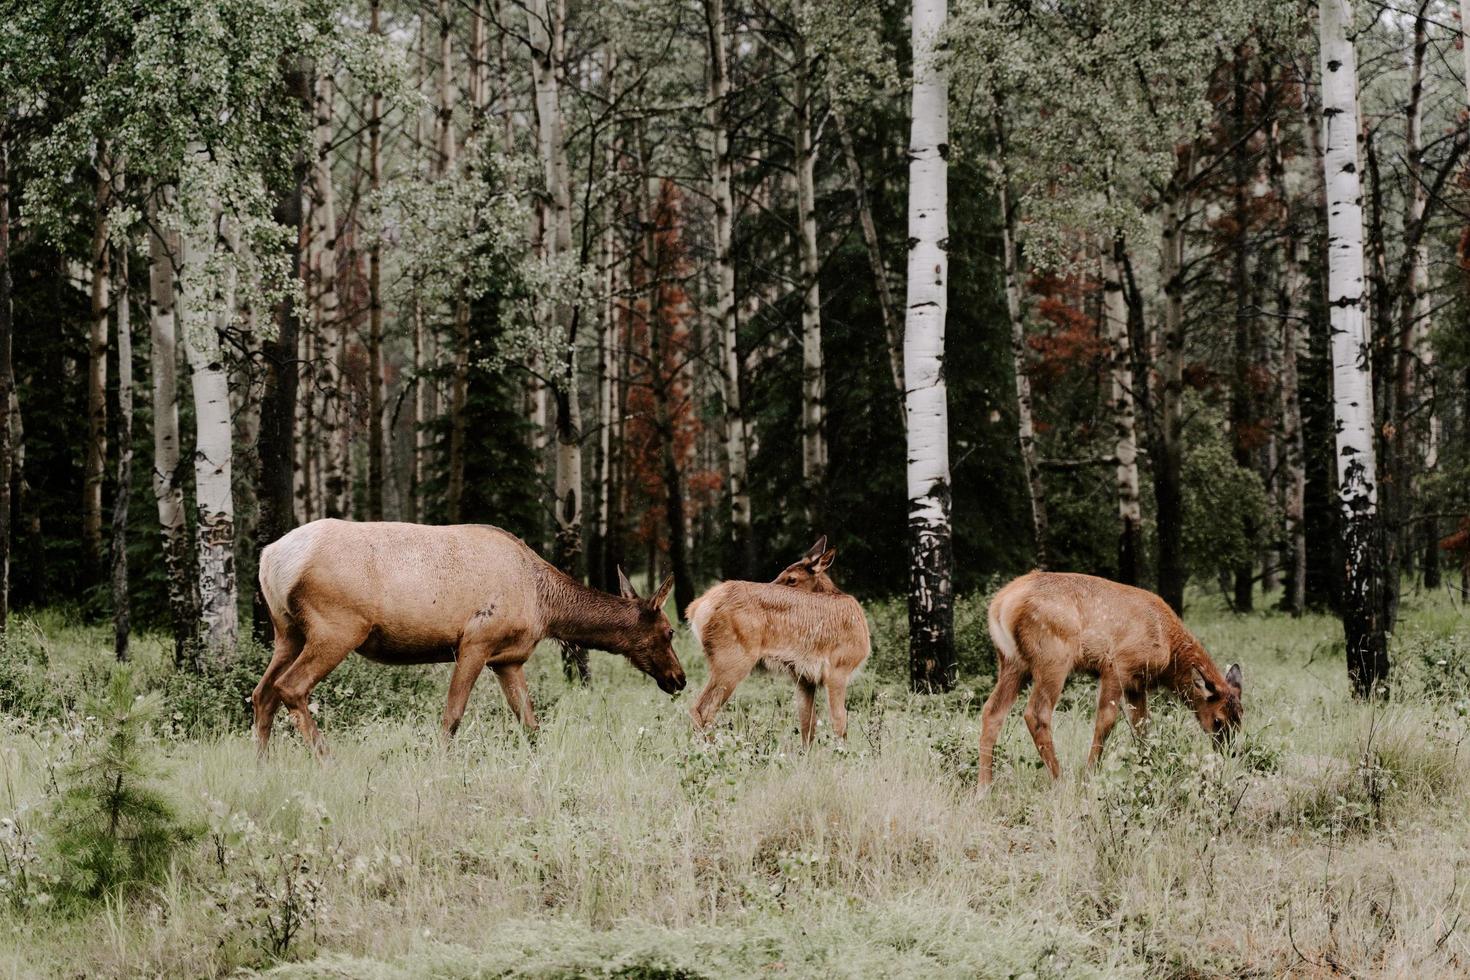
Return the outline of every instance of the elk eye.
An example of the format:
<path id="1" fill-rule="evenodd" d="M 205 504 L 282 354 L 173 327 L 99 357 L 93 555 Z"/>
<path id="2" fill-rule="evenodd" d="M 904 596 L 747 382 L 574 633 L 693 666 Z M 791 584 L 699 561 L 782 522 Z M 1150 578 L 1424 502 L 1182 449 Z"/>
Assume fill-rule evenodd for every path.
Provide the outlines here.
<path id="1" fill-rule="evenodd" d="M 670 640 L 671 642 L 674 637 L 675 633 L 673 628 L 666 629 L 666 639 Z"/>
<path id="2" fill-rule="evenodd" d="M 796 584 L 797 580 L 796 576 L 788 576 L 786 580 L 787 584 L 792 585 Z"/>

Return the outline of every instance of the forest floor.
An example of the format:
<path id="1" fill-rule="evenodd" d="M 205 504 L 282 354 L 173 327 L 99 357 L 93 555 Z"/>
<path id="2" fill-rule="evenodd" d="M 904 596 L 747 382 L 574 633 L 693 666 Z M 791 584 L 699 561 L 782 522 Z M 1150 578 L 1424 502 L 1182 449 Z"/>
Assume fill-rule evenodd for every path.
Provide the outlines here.
<path id="1" fill-rule="evenodd" d="M 355 657 L 319 689 L 317 711 L 333 750 L 327 764 L 313 762 L 283 715 L 270 762 L 257 765 L 242 704 L 258 660 L 206 685 L 173 679 L 164 638 L 140 637 L 134 669 L 143 685 L 166 688 L 165 712 L 150 745 L 158 783 L 193 830 L 160 880 L 116 898 L 63 907 L 45 894 L 46 809 L 67 781 L 67 762 L 98 736 L 70 704 L 107 675 L 108 629 L 73 625 L 56 613 L 18 619 L 0 677 L 0 827 L 7 863 L 34 853 L 32 881 L 0 893 L 0 977 L 215 976 L 258 970 L 282 977 L 1110 976 L 1465 975 L 1470 969 L 1470 614 L 1443 596 L 1407 595 L 1395 644 L 1395 695 L 1384 705 L 1349 699 L 1338 622 L 1325 616 L 1229 615 L 1214 597 L 1196 596 L 1189 621 L 1219 663 L 1244 664 L 1246 728 L 1232 755 L 1215 753 L 1188 713 L 1163 692 L 1153 696 L 1154 730 L 1143 742 L 1120 723 L 1099 771 L 1082 774 L 1096 685 L 1075 677 L 1055 722 L 1065 779 L 1049 783 L 1016 708 L 1005 727 L 993 793 L 974 792 L 978 714 L 991 679 L 970 672 L 954 695 L 918 698 L 904 691 L 900 651 L 886 648 L 902 607 L 873 606 L 880 651 L 853 691 L 849 740 L 837 745 L 824 726 L 812 751 L 800 751 L 789 684 L 757 674 L 734 695 L 709 742 L 692 736 L 686 710 L 705 673 L 703 659 L 680 630 L 692 688 L 672 701 L 623 662 L 594 653 L 594 686 L 570 688 L 551 648 L 530 662 L 542 730 L 532 739 L 511 722 L 495 683 L 483 680 L 453 748 L 437 745 L 437 720 L 449 674 L 443 667 L 384 669 Z"/>

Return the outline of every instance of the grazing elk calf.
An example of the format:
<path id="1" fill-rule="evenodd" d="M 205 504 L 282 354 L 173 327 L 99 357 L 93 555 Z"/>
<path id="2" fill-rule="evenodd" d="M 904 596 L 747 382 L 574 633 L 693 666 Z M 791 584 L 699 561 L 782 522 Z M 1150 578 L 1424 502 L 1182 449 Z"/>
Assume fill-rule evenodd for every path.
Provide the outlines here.
<path id="1" fill-rule="evenodd" d="M 689 606 L 685 616 L 703 647 L 711 674 L 690 713 L 697 728 L 704 731 L 734 690 L 758 663 L 791 676 L 796 684 L 799 727 L 804 745 L 811 743 L 815 725 L 815 695 L 818 687 L 826 686 L 832 730 L 841 738 L 846 735 L 846 690 L 851 677 L 870 655 L 870 639 L 866 620 L 859 602 L 838 590 L 826 573 L 835 557 L 835 549 L 825 549 L 825 536 L 803 559 L 784 570 L 774 583 L 727 581 L 710 589 Z"/>
<path id="2" fill-rule="evenodd" d="M 311 690 L 353 651 L 384 664 L 455 663 L 442 725 L 446 738 L 455 733 L 478 675 L 488 665 L 495 673 L 512 710 L 529 729 L 537 726 L 522 667 L 540 640 L 551 637 L 624 655 L 669 694 L 683 689 L 687 680 L 672 647 L 674 630 L 661 609 L 673 582 L 667 578 L 651 599 L 640 599 L 619 569 L 621 597 L 583 586 L 536 555 L 523 541 L 496 527 L 477 525 L 439 527 L 387 522 L 360 523 L 325 518 L 299 527 L 265 548 L 260 559 L 260 584 L 275 629 L 274 654 L 253 695 L 257 745 L 264 754 L 276 712 L 284 702 L 306 741 L 319 756 L 325 744 L 307 706 Z"/>
<path id="3" fill-rule="evenodd" d="M 1130 722 L 1138 731 L 1147 720 L 1146 692 L 1154 686 L 1169 686 L 1195 713 L 1203 730 L 1219 738 L 1227 737 L 1241 721 L 1241 669 L 1235 664 L 1224 675 L 1164 601 L 1150 592 L 1087 575 L 1032 571 L 1001 588 L 989 605 L 988 626 L 998 654 L 998 680 L 983 709 L 979 753 L 979 781 L 983 789 L 993 777 L 993 752 L 1006 715 L 1028 680 L 1033 690 L 1023 715 L 1037 749 L 1053 778 L 1061 776 L 1050 729 L 1054 707 L 1070 674 L 1078 669 L 1099 677 L 1098 709 L 1088 765 L 1095 764 L 1118 717 L 1120 700 L 1127 700 Z"/>

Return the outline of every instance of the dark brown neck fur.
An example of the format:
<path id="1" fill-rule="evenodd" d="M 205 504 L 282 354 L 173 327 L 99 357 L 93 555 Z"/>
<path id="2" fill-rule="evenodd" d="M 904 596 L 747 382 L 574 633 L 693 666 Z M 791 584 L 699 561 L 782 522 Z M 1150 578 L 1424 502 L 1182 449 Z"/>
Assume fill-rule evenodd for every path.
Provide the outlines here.
<path id="1" fill-rule="evenodd" d="M 542 569 L 537 581 L 538 597 L 542 607 L 548 637 L 593 648 L 616 652 L 626 648 L 630 637 L 640 626 L 642 607 L 638 601 L 618 597 L 583 585 L 548 564 Z"/>
<path id="2" fill-rule="evenodd" d="M 1197 690 L 1194 680 L 1194 669 L 1198 669 L 1205 679 L 1218 688 L 1224 688 L 1224 678 L 1219 669 L 1198 641 L 1181 626 L 1172 631 L 1170 668 L 1167 680 L 1171 688 L 1188 704 L 1194 705 L 1198 697 Z"/>

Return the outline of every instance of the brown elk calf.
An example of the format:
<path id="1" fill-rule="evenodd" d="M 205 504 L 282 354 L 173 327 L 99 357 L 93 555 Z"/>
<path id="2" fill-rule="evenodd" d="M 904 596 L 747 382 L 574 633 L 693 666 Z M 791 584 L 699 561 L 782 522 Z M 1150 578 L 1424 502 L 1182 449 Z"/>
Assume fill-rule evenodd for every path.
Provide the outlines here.
<path id="1" fill-rule="evenodd" d="M 687 680 L 671 644 L 675 632 L 661 608 L 673 583 L 667 578 L 651 599 L 640 599 L 619 569 L 621 597 L 585 587 L 546 562 L 518 538 L 498 528 L 483 525 L 429 526 L 390 522 L 358 523 L 326 518 L 298 527 L 262 550 L 259 579 L 275 631 L 274 654 L 252 696 L 258 748 L 265 754 L 275 713 L 284 702 L 307 743 L 320 755 L 325 744 L 307 706 L 312 689 L 354 650 L 372 661 L 388 664 L 455 663 L 441 727 L 446 737 L 454 735 L 477 677 L 487 665 L 495 672 L 511 709 L 529 729 L 537 726 L 522 667 L 542 638 L 553 638 L 621 654 L 670 694 L 683 689 Z"/>
<path id="2" fill-rule="evenodd" d="M 836 594 L 841 592 L 827 573 L 836 555 L 836 549 L 827 549 L 827 538 L 824 534 L 801 559 L 785 568 L 772 582 L 807 592 Z"/>
<path id="3" fill-rule="evenodd" d="M 1120 700 L 1127 700 L 1130 723 L 1139 731 L 1147 719 L 1146 692 L 1154 686 L 1168 686 L 1193 709 L 1203 730 L 1222 738 L 1240 725 L 1242 672 L 1237 664 L 1222 674 L 1206 652 L 1162 599 L 1152 593 L 1092 576 L 1077 574 L 1031 572 L 1002 587 L 988 606 L 988 626 L 998 657 L 998 680 L 983 709 L 979 753 L 979 782 L 988 787 L 993 777 L 993 752 L 1006 715 L 1028 680 L 1033 690 L 1023 715 L 1037 749 L 1053 778 L 1061 776 L 1050 729 L 1054 707 L 1071 672 L 1081 670 L 1099 677 L 1098 709 L 1088 765 L 1095 764 L 1117 719 Z"/>
<path id="4" fill-rule="evenodd" d="M 835 549 L 825 549 L 825 536 L 803 559 L 784 570 L 774 583 L 728 581 L 712 587 L 687 608 L 686 617 L 704 650 L 711 674 L 690 712 L 697 729 L 707 729 L 716 714 L 757 663 L 791 676 L 796 684 L 799 727 L 804 745 L 812 741 L 815 725 L 815 695 L 818 687 L 826 687 L 831 727 L 840 738 L 846 735 L 846 687 L 870 654 L 869 630 L 862 608 L 854 598 L 838 590 L 826 573 L 835 557 Z"/>

